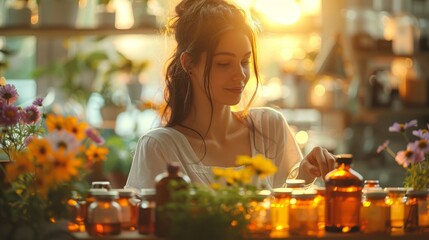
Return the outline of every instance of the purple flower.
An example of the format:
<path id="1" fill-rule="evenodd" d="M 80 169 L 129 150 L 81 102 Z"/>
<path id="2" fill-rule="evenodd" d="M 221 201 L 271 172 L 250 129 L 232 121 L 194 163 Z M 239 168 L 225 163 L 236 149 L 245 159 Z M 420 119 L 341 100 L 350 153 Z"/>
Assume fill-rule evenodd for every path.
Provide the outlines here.
<path id="1" fill-rule="evenodd" d="M 403 151 L 399 151 L 396 156 L 395 159 L 397 163 L 405 168 L 409 166 L 409 165 L 413 163 L 414 164 L 420 162 L 425 159 L 424 158 L 424 153 L 417 148 L 414 143 L 410 143 L 407 145 L 407 149 Z"/>
<path id="2" fill-rule="evenodd" d="M 33 105 L 40 107 L 43 106 L 43 100 L 45 100 L 41 97 L 37 97 L 33 102 Z"/>
<path id="3" fill-rule="evenodd" d="M 400 124 L 396 122 L 391 126 L 389 127 L 389 131 L 392 132 L 403 132 L 408 128 L 414 126 L 414 127 L 417 126 L 417 120 L 412 120 L 409 122 L 404 124 Z"/>
<path id="4" fill-rule="evenodd" d="M 412 144 L 414 145 L 414 149 L 416 149 L 423 152 L 424 153 L 429 153 L 429 141 L 425 139 L 419 139 L 421 140 L 417 140 L 413 143 Z"/>
<path id="5" fill-rule="evenodd" d="M 33 105 L 26 107 L 22 112 L 21 119 L 24 123 L 31 124 L 33 124 L 37 122 L 41 117 L 41 115 L 38 109 L 35 105 Z"/>
<path id="6" fill-rule="evenodd" d="M 19 119 L 19 112 L 18 107 L 11 105 L 5 105 L 0 111 L 0 125 L 3 125 L 8 126 L 13 125 L 17 123 Z"/>
<path id="7" fill-rule="evenodd" d="M 0 98 L 5 100 L 8 104 L 13 104 L 17 100 L 19 95 L 14 85 L 8 84 L 4 85 L 6 86 L 0 86 Z"/>
<path id="8" fill-rule="evenodd" d="M 377 153 L 380 153 L 385 150 L 388 146 L 390 142 L 391 141 L 386 140 L 388 141 L 386 141 L 381 145 L 377 148 Z"/>
<path id="9" fill-rule="evenodd" d="M 87 136 L 95 142 L 96 144 L 101 145 L 104 143 L 104 139 L 102 138 L 98 132 L 98 131 L 93 128 L 87 128 L 85 131 L 86 136 Z"/>
<path id="10" fill-rule="evenodd" d="M 415 130 L 412 132 L 414 136 L 416 136 L 422 139 L 424 139 L 428 141 L 429 141 L 429 131 L 426 129 L 421 129 L 419 130 Z"/>

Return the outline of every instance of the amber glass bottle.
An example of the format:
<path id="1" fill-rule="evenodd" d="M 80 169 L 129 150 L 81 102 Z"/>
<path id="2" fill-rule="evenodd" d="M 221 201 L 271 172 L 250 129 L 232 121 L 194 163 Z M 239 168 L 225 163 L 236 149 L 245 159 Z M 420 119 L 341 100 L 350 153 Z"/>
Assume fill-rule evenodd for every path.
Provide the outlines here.
<path id="1" fill-rule="evenodd" d="M 359 219 L 362 195 L 363 181 L 363 177 L 351 168 L 352 158 L 351 154 L 337 155 L 336 160 L 338 164 L 337 168 L 330 172 L 325 177 L 325 184 L 326 190 L 325 194 L 326 208 L 326 221 L 325 230 L 329 232 L 356 232 L 360 230 L 360 217 Z"/>
<path id="2" fill-rule="evenodd" d="M 167 172 L 161 174 L 157 176 L 155 180 L 156 184 L 155 186 L 156 192 L 155 200 L 156 204 L 155 219 L 155 235 L 160 237 L 164 237 L 168 236 L 169 230 L 169 222 L 171 222 L 168 218 L 168 216 L 162 208 L 170 201 L 171 197 L 171 192 L 179 190 L 184 189 L 188 186 L 189 182 L 189 178 L 179 172 L 179 165 L 176 163 L 169 163 L 167 167 Z"/>

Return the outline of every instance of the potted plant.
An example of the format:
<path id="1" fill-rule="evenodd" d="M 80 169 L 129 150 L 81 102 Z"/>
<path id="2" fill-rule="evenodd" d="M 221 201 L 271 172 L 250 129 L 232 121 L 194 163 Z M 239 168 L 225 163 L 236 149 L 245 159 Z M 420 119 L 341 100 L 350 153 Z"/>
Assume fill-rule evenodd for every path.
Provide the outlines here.
<path id="1" fill-rule="evenodd" d="M 79 8 L 79 0 L 37 0 L 37 3 L 39 11 L 39 26 L 48 27 L 67 27 L 74 28 L 76 25 L 77 16 Z"/>

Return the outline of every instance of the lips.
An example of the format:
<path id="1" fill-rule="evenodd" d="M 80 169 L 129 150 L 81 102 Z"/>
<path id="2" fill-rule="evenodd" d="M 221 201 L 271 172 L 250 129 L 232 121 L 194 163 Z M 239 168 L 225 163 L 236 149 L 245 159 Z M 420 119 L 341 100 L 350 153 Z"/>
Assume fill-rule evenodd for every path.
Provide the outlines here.
<path id="1" fill-rule="evenodd" d="M 241 87 L 235 87 L 237 88 L 233 87 L 235 88 L 226 88 L 224 89 L 233 93 L 240 94 L 243 92 L 243 88 Z"/>

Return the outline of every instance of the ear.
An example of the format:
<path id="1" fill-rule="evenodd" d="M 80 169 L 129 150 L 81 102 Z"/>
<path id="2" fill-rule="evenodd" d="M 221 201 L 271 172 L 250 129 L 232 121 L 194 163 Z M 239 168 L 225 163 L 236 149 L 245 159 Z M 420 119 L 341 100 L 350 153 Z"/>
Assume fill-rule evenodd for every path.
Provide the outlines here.
<path id="1" fill-rule="evenodd" d="M 184 70 L 184 71 L 188 73 L 191 69 L 190 70 L 191 66 L 191 59 L 188 53 L 184 52 L 182 52 L 180 56 L 180 59 L 181 65 Z"/>

